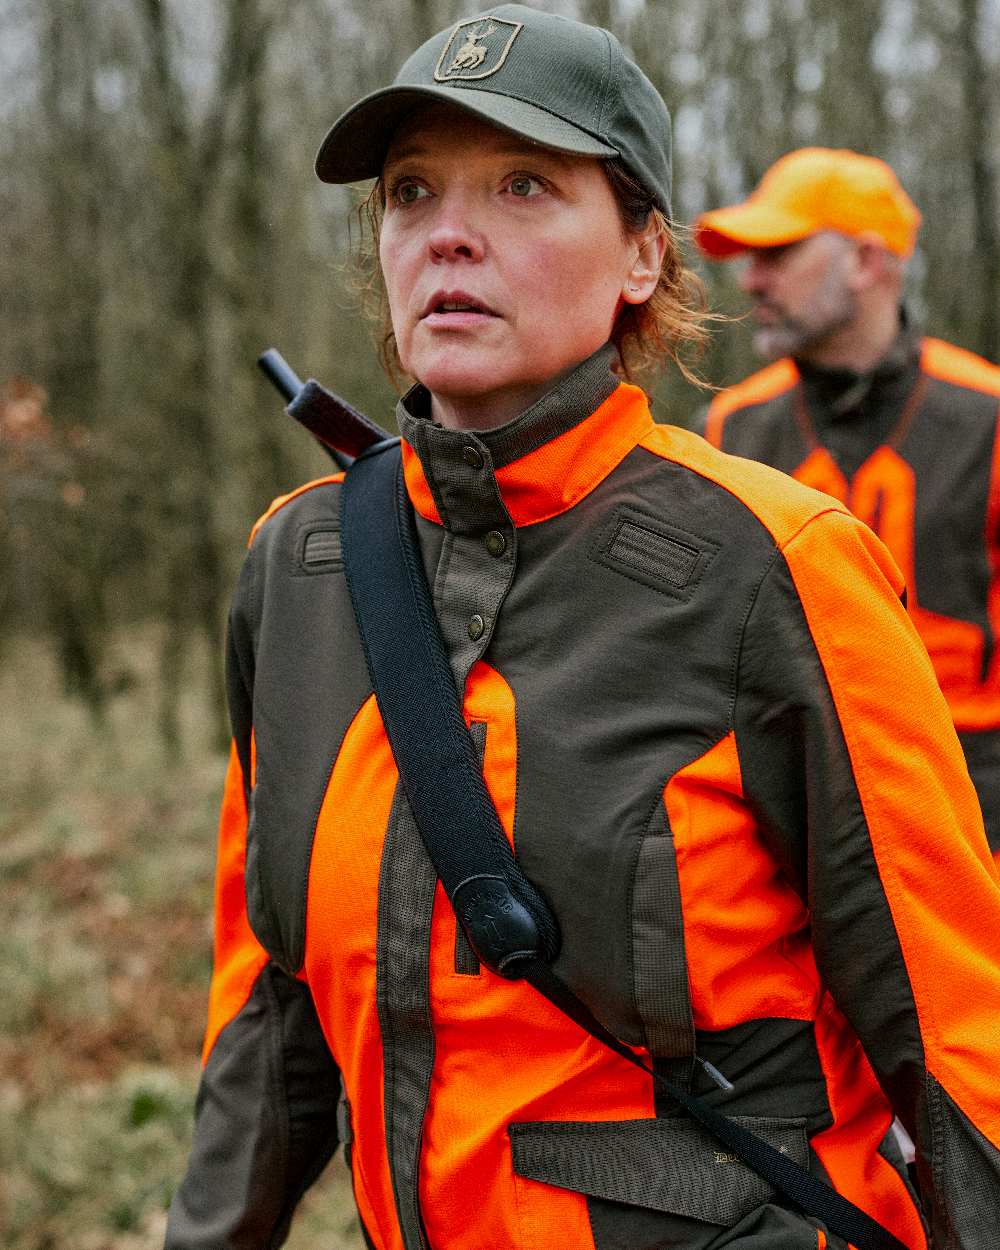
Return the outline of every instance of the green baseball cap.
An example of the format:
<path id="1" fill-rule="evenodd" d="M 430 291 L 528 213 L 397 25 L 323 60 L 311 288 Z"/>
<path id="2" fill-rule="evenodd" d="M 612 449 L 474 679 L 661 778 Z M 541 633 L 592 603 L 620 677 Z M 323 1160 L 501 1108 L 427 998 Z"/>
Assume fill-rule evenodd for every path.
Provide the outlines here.
<path id="1" fill-rule="evenodd" d="M 347 183 L 379 176 L 393 134 L 406 116 L 420 103 L 441 99 L 544 146 L 586 156 L 618 158 L 650 193 L 658 207 L 669 216 L 671 191 L 670 116 L 660 95 L 610 31 L 517 4 L 504 4 L 452 26 L 429 39 L 403 64 L 391 86 L 372 92 L 345 112 L 326 135 L 316 159 L 316 174 L 327 183 Z"/>

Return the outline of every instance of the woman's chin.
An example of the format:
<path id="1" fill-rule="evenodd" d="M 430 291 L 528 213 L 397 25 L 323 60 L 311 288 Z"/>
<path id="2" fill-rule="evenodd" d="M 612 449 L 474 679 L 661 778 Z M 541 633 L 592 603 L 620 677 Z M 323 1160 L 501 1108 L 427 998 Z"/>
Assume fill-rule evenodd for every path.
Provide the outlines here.
<path id="1" fill-rule="evenodd" d="M 490 354 L 473 350 L 453 349 L 445 353 L 417 363 L 409 370 L 434 396 L 454 402 L 482 401 L 494 393 L 504 391 L 518 384 L 516 372 Z"/>

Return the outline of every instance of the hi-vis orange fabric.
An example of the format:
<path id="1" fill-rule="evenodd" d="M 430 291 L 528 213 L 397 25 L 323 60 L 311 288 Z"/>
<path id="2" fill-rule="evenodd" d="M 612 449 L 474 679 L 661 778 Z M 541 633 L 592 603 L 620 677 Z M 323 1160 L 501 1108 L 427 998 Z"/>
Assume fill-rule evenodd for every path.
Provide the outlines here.
<path id="1" fill-rule="evenodd" d="M 246 810 L 244 781 L 237 753 L 233 747 L 230 754 L 222 804 L 216 878 L 214 964 L 218 972 L 212 982 L 203 1057 L 206 1061 L 222 1029 L 243 1007 L 268 957 L 254 937 L 246 916 L 243 894 L 245 843 L 243 837 L 233 838 L 230 830 L 246 828 Z"/>
<path id="2" fill-rule="evenodd" d="M 664 797 L 674 841 L 684 915 L 687 957 L 700 971 L 698 982 L 692 986 L 692 1008 L 696 1026 L 709 1029 L 735 1026 L 756 1015 L 813 1020 L 818 1010 L 821 993 L 810 941 L 808 910 L 803 900 L 789 890 L 773 857 L 753 838 L 753 819 L 743 797 L 736 738 L 730 733 L 715 747 L 669 780 Z M 734 863 L 731 851 L 734 842 L 746 844 L 749 852 Z M 749 933 L 756 935 L 753 943 L 746 942 Z"/>
<path id="3" fill-rule="evenodd" d="M 995 851 L 1000 849 L 1000 555 L 1000 443 L 996 435 L 1000 405 L 1000 368 L 937 339 L 914 340 L 911 358 L 884 383 L 877 377 L 856 411 L 833 415 L 822 408 L 829 400 L 822 374 L 801 376 L 792 360 L 781 360 L 720 394 L 709 408 L 704 434 L 714 446 L 780 467 L 804 483 L 833 496 L 873 529 L 887 546 L 904 576 L 910 615 L 927 648 L 967 752 Z M 872 436 L 880 424 L 883 436 Z"/>
<path id="4" fill-rule="evenodd" d="M 551 901 L 563 936 L 557 968 L 609 1026 L 653 1062 L 811 1167 L 915 1250 L 929 1246 L 924 1217 L 940 1245 L 985 1250 L 1000 1219 L 1000 887 L 957 740 L 927 657 L 898 598 L 902 578 L 887 550 L 837 502 L 752 462 L 724 455 L 693 434 L 652 423 L 643 393 L 607 380 L 608 398 L 570 420 L 583 385 L 574 374 L 537 422 L 522 420 L 521 444 L 427 426 L 401 408 L 405 475 L 465 713 L 502 826 L 527 874 Z M 234 741 L 219 838 L 216 960 L 192 1162 L 170 1210 L 167 1250 L 239 1250 L 280 1245 L 300 1195 L 343 1143 L 367 1244 L 380 1250 L 815 1250 L 844 1244 L 815 1220 L 795 1212 L 619 1059 L 525 985 L 500 979 L 478 964 L 434 875 L 410 813 L 365 671 L 336 544 L 340 481 L 295 493 L 257 528 L 233 605 L 228 666 Z M 922 1215 L 888 1129 L 898 1113 L 916 1141 L 925 1202 Z M 478 650 L 464 625 L 474 607 L 487 625 Z M 591 395 L 601 378 L 592 361 L 581 367 Z M 709 1078 L 706 1061 L 733 1083 L 725 1093 Z"/>

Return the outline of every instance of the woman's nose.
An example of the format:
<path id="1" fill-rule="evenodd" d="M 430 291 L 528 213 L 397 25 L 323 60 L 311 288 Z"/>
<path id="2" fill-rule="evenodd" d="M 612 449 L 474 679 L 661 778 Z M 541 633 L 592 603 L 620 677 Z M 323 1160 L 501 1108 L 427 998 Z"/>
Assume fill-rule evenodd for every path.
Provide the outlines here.
<path id="1" fill-rule="evenodd" d="M 464 197 L 451 199 L 442 196 L 428 239 L 428 246 L 433 259 L 444 261 L 466 260 L 475 261 L 481 260 L 485 250 L 485 241 L 480 225 L 474 218 L 472 207 Z"/>

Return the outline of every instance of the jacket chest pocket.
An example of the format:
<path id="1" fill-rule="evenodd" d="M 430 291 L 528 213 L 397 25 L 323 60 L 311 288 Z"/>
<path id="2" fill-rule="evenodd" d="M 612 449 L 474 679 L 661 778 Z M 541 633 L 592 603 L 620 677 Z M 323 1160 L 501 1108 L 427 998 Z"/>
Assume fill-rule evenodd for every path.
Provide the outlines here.
<path id="1" fill-rule="evenodd" d="M 586 1197 L 595 1250 L 716 1250 L 766 1246 L 770 1250 L 815 1250 L 840 1244 L 822 1237 L 812 1222 L 773 1203 L 775 1193 L 767 1182 L 687 1117 L 617 1122 L 551 1122 L 511 1124 L 510 1131 L 515 1176 L 541 1184 L 519 1184 L 518 1199 L 522 1209 L 546 1202 L 546 1185 L 571 1190 Z M 809 1153 L 804 1119 L 734 1117 L 741 1125 L 765 1139 L 802 1166 L 809 1166 Z M 541 1211 L 530 1226 L 545 1227 Z M 540 1245 L 529 1250 L 551 1250 Z"/>

